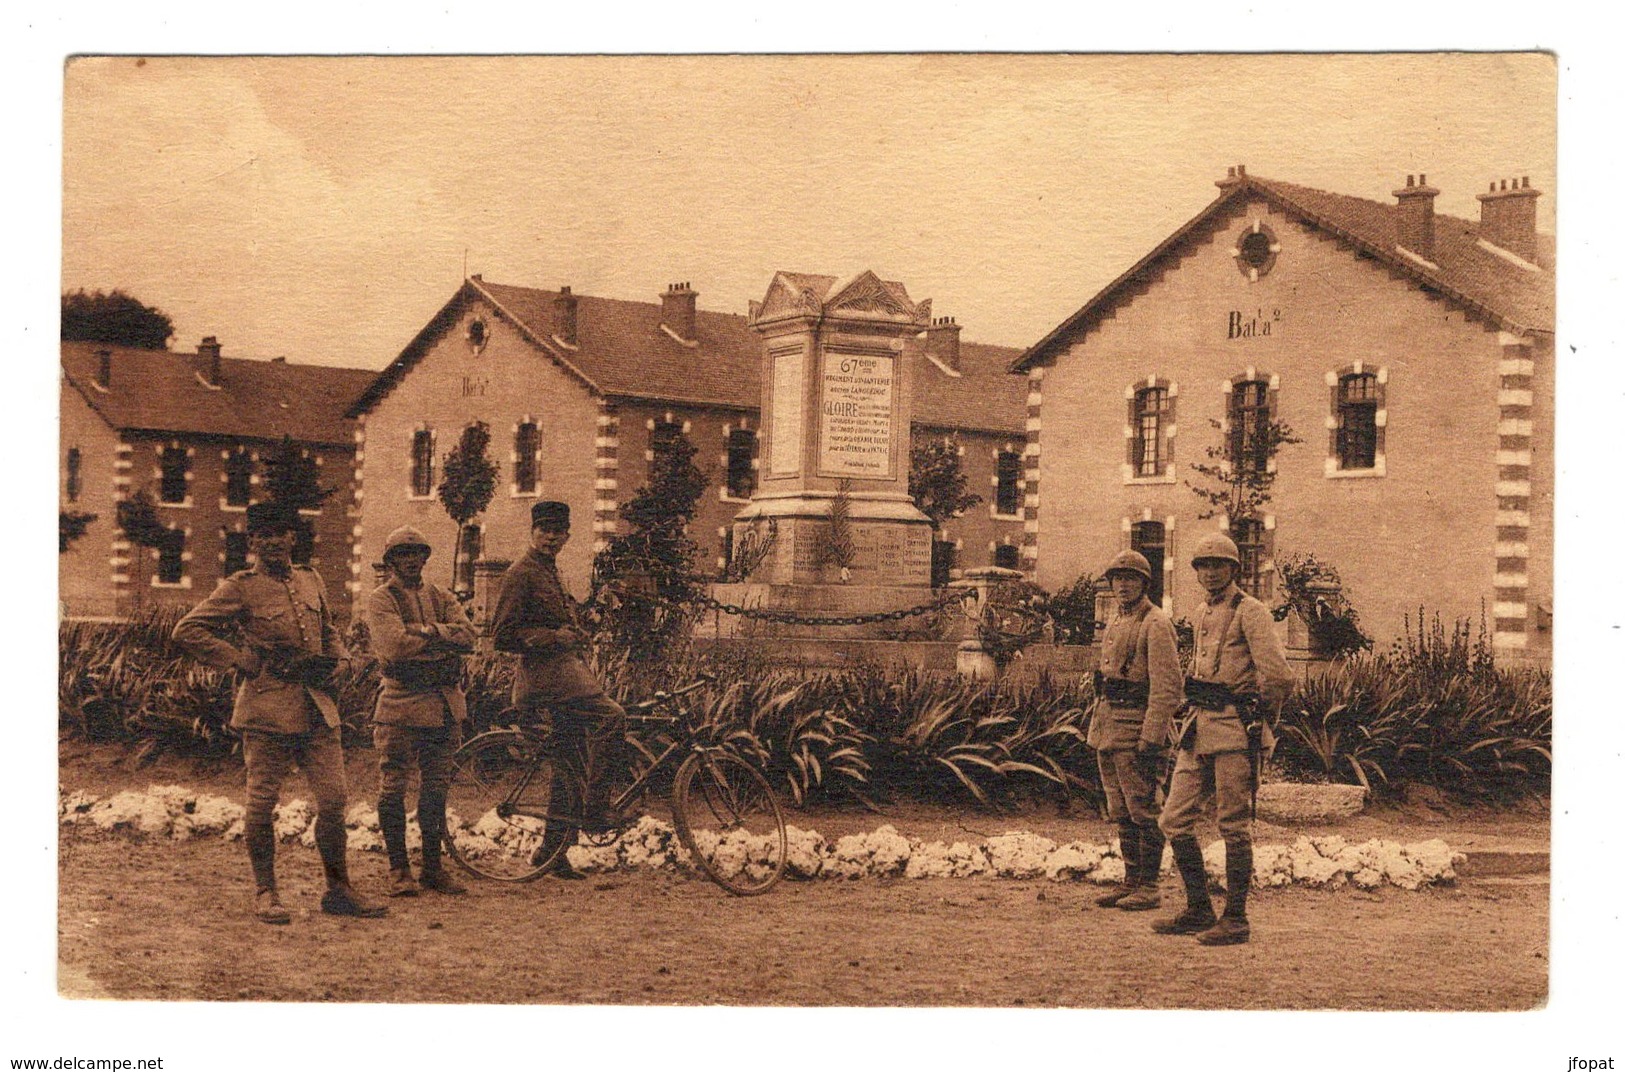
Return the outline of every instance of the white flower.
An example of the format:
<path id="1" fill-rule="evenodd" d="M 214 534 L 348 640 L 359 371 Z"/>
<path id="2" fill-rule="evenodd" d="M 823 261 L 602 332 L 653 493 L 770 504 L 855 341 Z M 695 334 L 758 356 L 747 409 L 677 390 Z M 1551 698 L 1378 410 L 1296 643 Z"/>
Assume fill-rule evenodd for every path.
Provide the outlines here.
<path id="1" fill-rule="evenodd" d="M 787 825 L 788 850 L 786 868 L 786 875 L 793 878 L 813 878 L 818 876 L 823 868 L 828 848 L 823 838 L 816 831 L 804 830 L 792 825 Z"/>
<path id="2" fill-rule="evenodd" d="M 991 869 L 1000 877 L 1029 878 L 1044 873 L 1046 859 L 1057 847 L 1052 840 L 1035 834 L 1020 832 L 1012 832 L 987 839 L 984 845 Z"/>

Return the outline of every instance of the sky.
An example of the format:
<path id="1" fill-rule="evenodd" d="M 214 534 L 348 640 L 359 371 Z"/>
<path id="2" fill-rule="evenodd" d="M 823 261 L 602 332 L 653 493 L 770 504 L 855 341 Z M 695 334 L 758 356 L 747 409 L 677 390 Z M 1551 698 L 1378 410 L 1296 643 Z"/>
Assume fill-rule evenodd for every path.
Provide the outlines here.
<path id="1" fill-rule="evenodd" d="M 19 717 L 2 762 L 15 799 L 41 803 L 54 788 L 50 612 L 55 598 L 44 517 L 59 480 L 37 444 L 54 438 L 57 297 L 62 288 L 123 288 L 174 317 L 178 350 L 216 334 L 230 355 L 382 367 L 454 292 L 465 270 L 499 282 L 649 300 L 675 280 L 693 283 L 703 308 L 743 313 L 779 269 L 843 275 L 870 267 L 961 322 L 967 339 L 1022 347 L 1037 340 L 1212 198 L 1226 167 L 1387 202 L 1408 173 L 1427 173 L 1441 211 L 1476 219 L 1474 196 L 1493 179 L 1528 176 L 1540 191 L 1540 227 L 1560 234 L 1559 648 L 1551 1005 L 1525 1014 L 1138 1015 L 1095 1012 L 692 1010 L 321 1007 L 64 1002 L 54 996 L 55 828 L 49 807 L 12 808 L 14 877 L 0 903 L 8 952 L 0 992 L 12 1016 L 0 1055 L 167 1056 L 165 1068 L 281 1069 L 316 1054 L 444 1065 L 536 1063 L 539 1040 L 600 1067 L 698 1065 L 716 1037 L 748 1041 L 777 1068 L 990 1067 L 1016 1055 L 1066 1067 L 1095 1060 L 1199 1060 L 1205 1069 L 1427 1067 L 1566 1069 L 1571 1055 L 1619 1056 L 1615 990 L 1622 931 L 1612 877 L 1621 748 L 1614 729 L 1625 575 L 1593 564 L 1621 528 L 1610 436 L 1625 396 L 1617 315 L 1620 157 L 1618 32 L 1586 3 L 1479 0 L 1364 9 L 1287 0 L 1107 5 L 937 0 L 926 9 L 832 0 L 813 5 L 460 5 L 450 0 L 396 0 L 387 9 L 298 0 L 266 5 L 79 3 L 0 10 L 8 106 L 0 110 L 10 244 L 0 267 L 17 314 L 0 320 L 10 360 L 0 428 L 13 452 L 39 454 L 12 489 L 32 522 L 2 534 L 17 577 L 10 665 L 34 667 L 9 698 Z M 1046 52 L 1042 57 L 432 60 L 375 57 L 429 53 L 853 52 Z M 1277 55 L 1278 51 L 1553 49 L 1557 57 Z M 1254 53 L 1233 59 L 1059 55 L 1064 51 Z M 374 54 L 373 59 L 158 59 L 254 53 Z M 1077 942 L 1056 956 L 1107 956 L 1080 922 Z"/>
<path id="2" fill-rule="evenodd" d="M 1384 201 L 1415 172 L 1440 189 L 1437 211 L 1477 219 L 1475 195 L 1497 179 L 1528 176 L 1538 190 L 1541 229 L 1554 229 L 1557 60 L 1550 54 L 1409 54 L 1405 55 L 390 57 L 77 58 L 66 67 L 64 95 L 62 288 L 122 289 L 173 317 L 178 351 L 217 335 L 228 355 L 383 368 L 454 292 L 466 271 L 495 282 L 654 302 L 670 282 L 690 282 L 703 308 L 743 314 L 778 269 L 846 276 L 870 268 L 961 323 L 965 339 L 1024 347 L 1036 341 L 1217 195 L 1213 183 L 1238 163 L 1254 174 Z"/>

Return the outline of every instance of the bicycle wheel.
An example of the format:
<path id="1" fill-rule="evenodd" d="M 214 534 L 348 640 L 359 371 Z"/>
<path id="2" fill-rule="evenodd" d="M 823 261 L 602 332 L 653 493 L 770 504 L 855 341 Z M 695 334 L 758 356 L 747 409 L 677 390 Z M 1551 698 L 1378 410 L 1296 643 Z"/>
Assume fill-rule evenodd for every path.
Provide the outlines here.
<path id="1" fill-rule="evenodd" d="M 473 739 L 454 752 L 447 801 L 446 845 L 454 861 L 477 876 L 502 881 L 529 881 L 540 877 L 575 841 L 574 816 L 579 815 L 580 786 L 572 772 L 560 770 L 536 739 L 516 731 L 493 731 Z M 564 825 L 563 836 L 544 848 L 544 830 L 551 815 L 556 826 Z"/>
<path id="2" fill-rule="evenodd" d="M 731 893 L 748 896 L 764 893 L 780 880 L 785 869 L 788 848 L 786 828 L 778 800 L 764 776 L 753 766 L 733 754 L 707 751 L 690 755 L 676 773 L 672 794 L 673 819 L 680 841 L 710 878 Z"/>

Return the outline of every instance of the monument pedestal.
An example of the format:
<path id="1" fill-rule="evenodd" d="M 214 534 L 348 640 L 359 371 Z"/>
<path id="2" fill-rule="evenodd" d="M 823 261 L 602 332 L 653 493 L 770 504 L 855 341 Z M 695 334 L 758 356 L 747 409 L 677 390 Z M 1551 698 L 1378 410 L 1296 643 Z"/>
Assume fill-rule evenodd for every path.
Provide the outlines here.
<path id="1" fill-rule="evenodd" d="M 733 547 L 767 547 L 743 583 L 714 586 L 713 597 L 728 604 L 819 619 L 906 610 L 931 602 L 932 528 L 908 494 L 913 383 L 920 356 L 919 336 L 929 324 L 929 302 L 913 303 L 903 286 L 865 272 L 844 281 L 836 277 L 777 272 L 762 303 L 752 303 L 751 325 L 764 339 L 763 441 L 759 484 L 751 503 L 735 517 Z M 819 637 L 841 639 L 894 637 L 926 626 L 923 616 L 854 626 L 758 621 L 726 614 L 733 621 L 717 623 L 720 636 Z M 830 555 L 832 536 L 839 536 L 842 554 Z"/>

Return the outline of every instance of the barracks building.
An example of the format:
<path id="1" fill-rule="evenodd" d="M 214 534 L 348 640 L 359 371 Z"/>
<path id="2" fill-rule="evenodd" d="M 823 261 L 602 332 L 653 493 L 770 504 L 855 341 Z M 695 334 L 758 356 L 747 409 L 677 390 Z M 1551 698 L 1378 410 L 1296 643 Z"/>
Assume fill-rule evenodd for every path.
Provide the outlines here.
<path id="1" fill-rule="evenodd" d="M 150 606 L 191 606 L 208 594 L 220 579 L 247 566 L 246 506 L 263 498 L 264 459 L 289 436 L 313 466 L 320 486 L 335 489 L 319 508 L 302 511 L 313 527 L 308 560 L 337 602 L 349 580 L 354 425 L 344 411 L 376 374 L 366 370 L 223 357 L 216 337 L 205 337 L 194 354 L 74 342 L 61 346 L 59 503 L 61 510 L 97 516 L 59 559 L 59 601 L 64 617 L 124 616 Z M 117 526 L 117 504 L 145 489 L 154 501 L 163 535 L 157 547 L 136 547 Z"/>
<path id="2" fill-rule="evenodd" d="M 1186 558 L 1198 535 L 1224 525 L 1242 552 L 1246 586 L 1267 601 L 1278 600 L 1274 561 L 1289 552 L 1310 553 L 1340 569 L 1347 595 L 1380 646 L 1400 635 L 1417 609 L 1488 624 L 1499 655 L 1550 658 L 1553 581 L 1554 247 L 1535 227 L 1537 192 L 1526 178 L 1498 181 L 1478 196 L 1481 217 L 1470 221 L 1436 213 L 1426 176 L 1409 176 L 1386 203 L 1253 176 L 1237 166 L 1220 182 L 1213 202 L 1013 362 L 1011 371 L 1026 375 L 1028 443 L 1024 564 L 1049 589 L 1099 568 L 1114 550 L 1130 546 L 1146 554 L 1159 575 L 1154 594 L 1175 617 L 1190 616 L 1201 597 Z M 1220 446 L 1235 464 L 1273 467 L 1276 478 L 1260 517 L 1200 519 L 1206 506 L 1185 482 L 1204 483 L 1190 468 Z M 1262 452 L 1259 429 L 1283 420 L 1302 442 Z"/>
<path id="3" fill-rule="evenodd" d="M 473 275 L 350 407 L 355 433 L 353 593 L 370 587 L 388 531 L 405 523 L 421 529 L 437 549 L 429 574 L 438 584 L 452 581 L 455 528 L 436 498 L 444 458 L 470 424 L 481 421 L 491 430 L 491 456 L 501 467 L 497 493 L 487 510 L 466 530 L 455 575 L 460 588 L 471 586 L 475 560 L 513 560 L 527 548 L 531 505 L 541 498 L 569 502 L 576 535 L 560 555 L 561 572 L 576 595 L 585 595 L 594 554 L 617 528 L 618 507 L 646 482 L 655 452 L 683 437 L 696 448 L 695 463 L 712 476 L 689 533 L 702 549 L 702 562 L 720 571 L 729 557 L 733 518 L 747 505 L 757 482 L 763 342 L 744 316 L 703 310 L 688 283 L 673 284 L 652 303 L 491 283 Z M 970 488 L 984 500 L 939 532 L 939 558 L 945 566 L 1018 565 L 1023 527 L 1025 380 L 1007 373 L 1020 350 L 961 341 L 959 325 L 946 317 L 932 319 L 917 369 L 914 435 L 952 437 L 959 445 Z"/>

